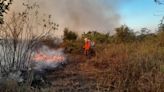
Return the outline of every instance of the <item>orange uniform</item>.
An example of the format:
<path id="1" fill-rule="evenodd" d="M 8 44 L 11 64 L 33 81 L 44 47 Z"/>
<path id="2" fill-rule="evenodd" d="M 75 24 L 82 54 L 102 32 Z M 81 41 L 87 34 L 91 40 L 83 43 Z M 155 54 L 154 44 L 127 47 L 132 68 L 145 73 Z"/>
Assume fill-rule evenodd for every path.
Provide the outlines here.
<path id="1" fill-rule="evenodd" d="M 88 50 L 89 50 L 91 45 L 90 42 L 91 41 L 86 41 L 85 44 L 85 49 Z"/>
<path id="2" fill-rule="evenodd" d="M 88 55 L 91 45 L 91 44 L 89 40 L 85 42 L 84 49 L 84 54 L 87 55 Z"/>

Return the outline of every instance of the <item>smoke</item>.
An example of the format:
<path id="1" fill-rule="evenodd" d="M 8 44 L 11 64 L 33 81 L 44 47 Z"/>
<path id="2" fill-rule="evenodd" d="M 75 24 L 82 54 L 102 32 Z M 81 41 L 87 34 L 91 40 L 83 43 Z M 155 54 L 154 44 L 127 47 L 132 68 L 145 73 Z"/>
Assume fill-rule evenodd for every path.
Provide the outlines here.
<path id="1" fill-rule="evenodd" d="M 36 1 L 40 6 L 40 10 L 42 13 L 51 14 L 54 21 L 59 24 L 59 31 L 63 30 L 66 26 L 67 27 L 72 30 L 78 32 L 76 33 L 80 33 L 91 30 L 94 30 L 102 32 L 107 32 L 112 31 L 112 30 L 120 25 L 120 16 L 117 9 L 118 3 L 121 0 L 36 0 L 32 1 L 28 0 L 31 2 L 35 2 Z M 15 0 L 15 5 L 13 6 L 15 10 L 19 10 L 20 8 L 19 4 L 23 1 L 20 0 Z M 126 0 L 122 0 L 124 1 Z"/>
<path id="2" fill-rule="evenodd" d="M 38 52 L 36 52 L 33 58 L 34 62 L 34 70 L 39 71 L 44 71 L 46 69 L 54 69 L 65 63 L 66 63 L 66 57 L 63 51 L 63 49 L 56 49 L 56 50 L 48 48 L 47 46 L 43 46 L 40 48 L 38 48 Z"/>
<path id="3" fill-rule="evenodd" d="M 44 11 L 49 11 L 46 13 L 52 14 L 57 23 L 61 26 L 61 28 L 67 27 L 74 31 L 81 32 L 92 30 L 103 31 L 101 32 L 108 31 L 109 31 L 118 26 L 120 21 L 120 17 L 118 13 L 117 12 L 116 7 L 112 5 L 117 5 L 114 3 L 118 0 L 112 0 L 107 2 L 110 4 L 104 4 L 108 1 L 107 0 L 49 0 L 48 2 L 41 0 L 40 0 L 40 4 L 43 6 L 42 9 Z"/>

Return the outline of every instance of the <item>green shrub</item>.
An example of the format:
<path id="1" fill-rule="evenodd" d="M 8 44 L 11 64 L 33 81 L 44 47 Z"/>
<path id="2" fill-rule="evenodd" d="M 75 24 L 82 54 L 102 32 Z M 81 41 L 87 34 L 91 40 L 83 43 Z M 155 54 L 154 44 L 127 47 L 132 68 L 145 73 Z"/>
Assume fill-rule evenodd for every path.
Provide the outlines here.
<path id="1" fill-rule="evenodd" d="M 78 35 L 74 32 L 70 30 L 67 28 L 65 28 L 64 31 L 64 36 L 63 40 L 66 41 L 67 40 L 71 41 L 75 41 L 77 39 Z"/>
<path id="2" fill-rule="evenodd" d="M 124 42 L 131 42 L 135 40 L 135 35 L 133 31 L 128 28 L 130 27 L 128 27 L 124 25 L 122 26 L 118 28 L 117 27 L 115 31 L 116 31 L 115 37 L 117 37 L 115 39 L 117 43 Z"/>

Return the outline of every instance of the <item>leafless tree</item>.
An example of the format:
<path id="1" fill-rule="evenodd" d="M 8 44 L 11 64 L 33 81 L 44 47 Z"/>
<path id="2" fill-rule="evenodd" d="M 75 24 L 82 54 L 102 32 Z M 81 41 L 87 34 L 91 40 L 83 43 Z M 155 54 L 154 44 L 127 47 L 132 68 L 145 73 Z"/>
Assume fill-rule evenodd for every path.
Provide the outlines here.
<path id="1" fill-rule="evenodd" d="M 51 17 L 50 15 L 43 19 L 42 17 L 39 17 L 39 14 L 36 8 L 38 6 L 34 5 L 29 6 L 31 7 L 27 7 L 27 9 L 23 12 L 18 14 L 14 13 L 13 14 L 11 19 L 6 22 L 2 25 L 0 25 L 0 71 L 1 75 L 6 76 L 8 76 L 9 73 L 15 71 L 19 71 L 19 70 L 32 68 L 32 57 L 34 53 L 34 51 L 38 46 L 40 41 L 47 38 L 48 37 L 50 37 L 52 31 L 57 29 L 58 25 L 53 22 L 51 22 Z"/>

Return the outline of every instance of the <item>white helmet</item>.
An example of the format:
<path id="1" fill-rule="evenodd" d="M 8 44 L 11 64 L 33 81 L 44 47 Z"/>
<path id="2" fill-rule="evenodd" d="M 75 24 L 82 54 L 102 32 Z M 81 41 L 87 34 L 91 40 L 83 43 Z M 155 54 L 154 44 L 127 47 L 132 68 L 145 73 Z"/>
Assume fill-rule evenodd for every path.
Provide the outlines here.
<path id="1" fill-rule="evenodd" d="M 87 40 L 88 42 L 88 38 L 84 38 L 85 43 Z"/>

